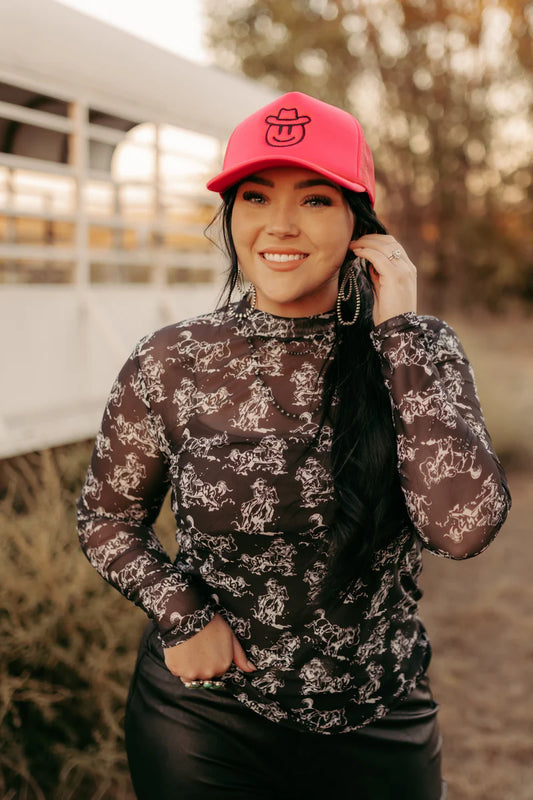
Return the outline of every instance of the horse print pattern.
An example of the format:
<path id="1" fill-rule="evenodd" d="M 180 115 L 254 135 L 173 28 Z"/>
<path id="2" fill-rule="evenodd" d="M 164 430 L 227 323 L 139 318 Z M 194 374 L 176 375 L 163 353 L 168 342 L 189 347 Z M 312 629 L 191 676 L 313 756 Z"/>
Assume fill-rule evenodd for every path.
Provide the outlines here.
<path id="1" fill-rule="evenodd" d="M 422 546 L 441 556 L 462 559 L 483 551 L 504 521 L 509 502 L 505 481 L 484 424 L 468 361 L 453 331 L 442 321 L 409 313 L 388 320 L 369 334 L 389 393 L 397 441 L 397 464 L 410 523 L 398 525 L 397 537 L 374 553 L 368 574 L 359 576 L 333 611 L 317 607 L 320 587 L 327 569 L 328 530 L 337 505 L 329 461 L 333 431 L 328 421 L 320 428 L 322 377 L 335 337 L 334 313 L 289 320 L 255 310 L 242 320 L 232 307 L 164 328 L 140 341 L 113 385 L 79 503 L 79 537 L 86 555 L 102 576 L 155 620 L 163 647 L 175 646 L 203 629 L 218 612 L 228 622 L 258 670 L 245 674 L 233 664 L 223 679 L 238 701 L 271 721 L 326 734 L 353 731 L 386 714 L 391 705 L 411 691 L 428 664 L 429 644 L 416 610 Z M 169 488 L 177 527 L 178 555 L 171 561 L 151 528 Z"/>

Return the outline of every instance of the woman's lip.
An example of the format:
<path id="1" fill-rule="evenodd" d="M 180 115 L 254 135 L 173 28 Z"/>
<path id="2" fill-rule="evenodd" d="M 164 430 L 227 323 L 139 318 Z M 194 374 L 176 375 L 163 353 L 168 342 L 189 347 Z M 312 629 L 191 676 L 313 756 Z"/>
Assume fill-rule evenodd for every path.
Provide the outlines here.
<path id="1" fill-rule="evenodd" d="M 259 253 L 262 261 L 270 270 L 281 272 L 286 272 L 294 270 L 305 261 L 309 254 L 298 251 L 286 251 L 266 250 Z M 278 256 L 278 259 L 267 258 L 268 254 Z"/>
<path id="2" fill-rule="evenodd" d="M 301 251 L 295 248 L 266 247 L 261 251 L 259 251 L 262 256 L 266 253 L 280 255 L 296 255 L 305 256 L 309 254 L 305 251 Z"/>
<path id="3" fill-rule="evenodd" d="M 303 251 L 293 250 L 270 249 L 266 249 L 258 253 L 263 259 L 269 263 L 283 264 L 298 263 L 307 258 L 309 254 Z"/>

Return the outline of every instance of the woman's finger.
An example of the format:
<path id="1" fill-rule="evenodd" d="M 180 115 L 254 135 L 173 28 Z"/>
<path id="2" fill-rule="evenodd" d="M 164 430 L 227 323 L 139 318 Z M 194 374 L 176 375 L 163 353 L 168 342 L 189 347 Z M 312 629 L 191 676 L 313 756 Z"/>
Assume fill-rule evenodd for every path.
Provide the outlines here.
<path id="1" fill-rule="evenodd" d="M 246 672 L 252 672 L 256 670 L 255 666 L 248 658 L 236 636 L 233 636 L 233 661 L 237 667 Z"/>
<path id="2" fill-rule="evenodd" d="M 410 311 L 416 311 L 416 298 L 417 290 L 416 267 L 412 263 L 401 245 L 393 237 L 377 234 L 364 236 L 350 243 L 350 247 L 357 257 L 369 263 L 368 272 L 372 286 L 374 297 L 373 318 L 376 325 L 388 319 Z"/>
<path id="3" fill-rule="evenodd" d="M 379 274 L 387 274 L 389 271 L 399 267 L 403 269 L 407 269 L 409 272 L 413 270 L 414 266 L 400 246 L 395 247 L 390 246 L 386 250 L 383 246 L 379 248 L 368 245 L 358 245 L 351 248 L 357 256 L 370 262 Z"/>

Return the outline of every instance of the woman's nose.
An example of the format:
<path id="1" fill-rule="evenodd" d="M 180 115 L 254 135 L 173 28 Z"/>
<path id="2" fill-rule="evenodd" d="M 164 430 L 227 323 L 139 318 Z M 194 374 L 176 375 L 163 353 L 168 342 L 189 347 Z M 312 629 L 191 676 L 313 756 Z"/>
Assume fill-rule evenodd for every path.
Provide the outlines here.
<path id="1" fill-rule="evenodd" d="M 267 225 L 267 233 L 280 237 L 298 236 L 299 229 L 294 211 L 285 205 L 281 205 L 273 209 Z"/>

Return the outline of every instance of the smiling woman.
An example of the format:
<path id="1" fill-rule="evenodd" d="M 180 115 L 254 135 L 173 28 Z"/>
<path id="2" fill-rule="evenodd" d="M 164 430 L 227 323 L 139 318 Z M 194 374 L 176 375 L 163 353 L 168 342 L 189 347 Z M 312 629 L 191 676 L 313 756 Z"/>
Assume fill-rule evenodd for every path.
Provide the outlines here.
<path id="1" fill-rule="evenodd" d="M 328 311 L 334 306 L 337 294 L 339 271 L 346 258 L 354 229 L 354 216 L 339 186 L 309 170 L 292 167 L 278 167 L 256 173 L 242 181 L 238 189 L 232 214 L 232 235 L 240 267 L 246 277 L 256 289 L 256 308 L 279 316 L 298 317 L 308 316 Z"/>
<path id="2" fill-rule="evenodd" d="M 95 568 L 151 617 L 140 647 L 126 713 L 126 740 L 133 781 L 139 800 L 220 800 L 321 799 L 332 794 L 354 800 L 443 800 L 446 790 L 440 774 L 440 738 L 436 708 L 427 677 L 431 649 L 417 609 L 422 548 L 455 560 L 473 556 L 486 548 L 503 523 L 510 501 L 506 481 L 485 428 L 468 361 L 453 331 L 442 320 L 416 315 L 416 267 L 375 215 L 373 161 L 358 122 L 346 112 L 299 93 L 288 93 L 244 120 L 231 135 L 222 171 L 207 186 L 223 195 L 220 217 L 229 263 L 226 303 L 218 310 L 163 329 L 142 340 L 124 366 L 112 390 L 79 506 L 80 542 Z M 170 485 L 179 553 L 170 563 L 151 527 Z M 231 296 L 243 275 L 251 284 L 238 301 Z"/>

